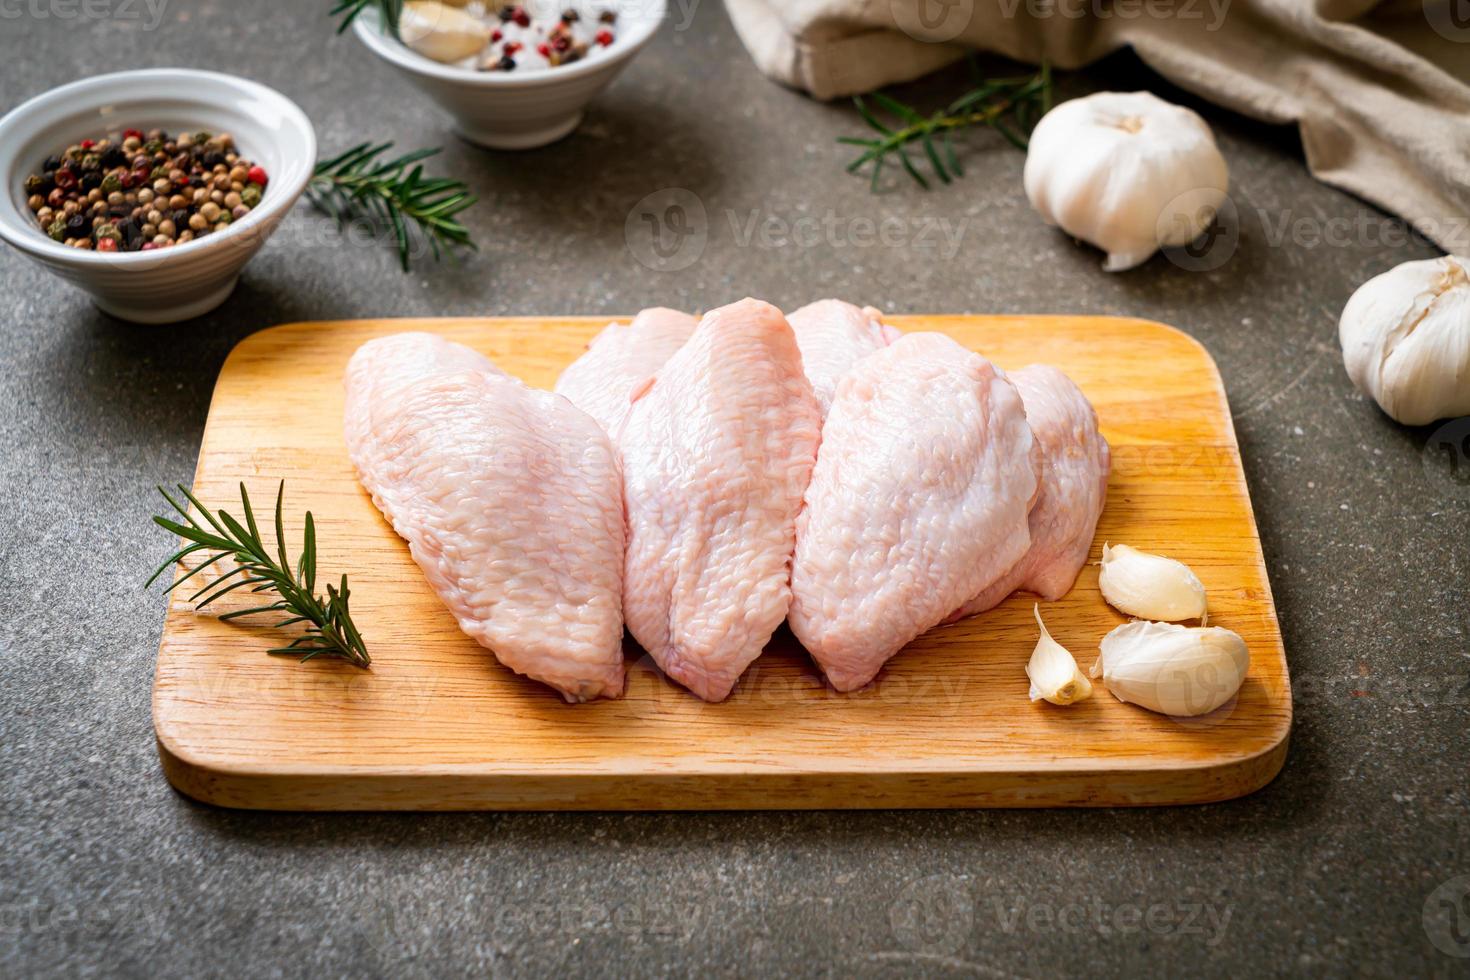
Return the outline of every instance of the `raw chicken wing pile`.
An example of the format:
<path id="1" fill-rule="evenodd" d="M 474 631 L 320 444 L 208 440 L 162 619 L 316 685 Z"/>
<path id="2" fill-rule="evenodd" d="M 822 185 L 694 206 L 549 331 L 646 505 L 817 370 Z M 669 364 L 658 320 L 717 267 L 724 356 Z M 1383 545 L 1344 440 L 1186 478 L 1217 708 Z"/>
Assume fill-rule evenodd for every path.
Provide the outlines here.
<path id="1" fill-rule="evenodd" d="M 1110 458 L 1092 406 L 1073 382 L 1053 366 L 1034 365 L 1009 374 L 941 333 L 899 333 L 876 310 L 825 299 L 785 315 L 767 303 L 747 298 L 696 318 L 659 307 L 604 329 L 548 392 L 527 387 L 470 349 L 421 332 L 389 336 L 364 344 L 348 366 L 345 435 L 358 476 L 462 629 L 510 668 L 579 701 L 623 693 L 623 626 L 672 679 L 707 701 L 724 700 L 784 620 L 839 692 L 862 688 L 906 645 L 928 629 L 989 609 L 1018 589 L 1052 600 L 1068 592 L 1085 562 L 1104 503 Z"/>

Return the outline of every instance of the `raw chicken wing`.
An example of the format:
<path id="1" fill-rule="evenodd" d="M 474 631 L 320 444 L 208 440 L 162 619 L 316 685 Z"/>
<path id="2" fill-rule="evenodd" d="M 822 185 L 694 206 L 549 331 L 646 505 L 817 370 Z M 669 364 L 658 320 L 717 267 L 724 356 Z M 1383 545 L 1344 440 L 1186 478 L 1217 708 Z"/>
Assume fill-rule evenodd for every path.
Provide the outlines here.
<path id="1" fill-rule="evenodd" d="M 1053 601 L 1070 591 L 1091 550 L 1096 525 L 1104 507 L 1110 464 L 1110 446 L 1099 432 L 1096 411 L 1077 385 L 1061 371 L 1048 365 L 1031 365 L 1009 375 L 1021 394 L 1029 424 L 1043 451 L 1042 490 L 1028 518 L 1032 543 L 1025 557 L 1005 576 L 957 612 L 956 619 L 990 609 L 1018 588 Z"/>
<path id="2" fill-rule="evenodd" d="M 591 341 L 586 352 L 564 370 L 557 380 L 554 390 L 597 420 L 615 440 L 630 404 L 630 397 L 637 386 L 651 378 L 688 339 L 698 322 L 697 318 L 676 310 L 657 307 L 642 310 L 630 324 L 610 323 Z"/>
<path id="3" fill-rule="evenodd" d="M 791 628 L 838 691 L 853 691 L 870 681 L 890 657 L 984 590 L 1020 560 L 1030 546 L 1027 516 L 1039 488 L 1031 432 L 1017 388 L 990 362 L 940 333 L 913 333 L 863 359 L 838 383 L 798 527 L 792 582 Z"/>
<path id="4" fill-rule="evenodd" d="M 349 454 L 373 501 L 408 543 L 411 554 L 462 629 L 512 670 L 553 686 L 570 702 L 621 694 L 623 687 L 621 584 L 624 550 L 621 476 L 614 448 L 600 425 L 561 396 L 531 388 L 503 373 L 475 351 L 428 334 L 402 334 L 368 342 L 354 356 L 348 366 L 345 428 Z"/>
<path id="5" fill-rule="evenodd" d="M 811 383 L 823 418 L 827 415 L 838 381 L 863 357 L 891 343 L 902 333 L 883 323 L 880 311 L 870 307 L 861 308 L 834 298 L 812 302 L 794 312 L 788 317 L 801 352 L 803 367 Z"/>
<path id="6" fill-rule="evenodd" d="M 709 702 L 723 700 L 786 616 L 790 601 L 789 581 L 797 515 L 816 454 L 820 417 L 792 330 L 778 309 L 748 298 L 706 314 L 688 342 L 635 398 L 618 442 L 624 466 L 628 535 L 624 606 L 629 631 L 669 676 Z"/>

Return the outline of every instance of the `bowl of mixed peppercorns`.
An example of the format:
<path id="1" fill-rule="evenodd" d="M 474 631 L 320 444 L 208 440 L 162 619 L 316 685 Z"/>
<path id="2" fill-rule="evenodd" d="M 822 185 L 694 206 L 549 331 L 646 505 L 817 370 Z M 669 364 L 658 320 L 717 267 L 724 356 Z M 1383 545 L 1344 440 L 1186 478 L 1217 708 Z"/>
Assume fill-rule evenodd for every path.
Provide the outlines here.
<path id="1" fill-rule="evenodd" d="M 284 96 L 256 83 L 223 74 L 177 69 L 115 73 L 75 82 L 32 99 L 0 119 L 0 173 L 7 185 L 0 197 L 0 239 L 86 291 L 103 311 L 135 322 L 166 323 L 201 315 L 226 300 L 246 262 L 257 252 L 306 187 L 315 161 L 315 136 L 305 114 Z"/>
<path id="2" fill-rule="evenodd" d="M 529 0 L 510 4 L 469 0 L 409 0 L 399 8 L 397 25 L 385 25 L 379 9 L 366 9 L 352 21 L 355 32 L 365 46 L 453 116 L 457 132 L 472 143 L 496 149 L 527 149 L 542 146 L 568 135 L 581 121 L 585 105 L 613 80 L 654 35 L 665 14 L 667 0 Z"/>

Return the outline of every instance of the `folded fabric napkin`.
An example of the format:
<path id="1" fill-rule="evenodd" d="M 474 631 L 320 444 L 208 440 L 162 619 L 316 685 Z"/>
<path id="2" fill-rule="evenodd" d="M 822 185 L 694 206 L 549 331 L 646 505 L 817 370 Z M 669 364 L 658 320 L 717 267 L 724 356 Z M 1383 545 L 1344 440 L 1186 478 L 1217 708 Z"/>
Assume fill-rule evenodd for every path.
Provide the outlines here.
<path id="1" fill-rule="evenodd" d="M 1470 255 L 1470 20 L 1464 0 L 967 0 L 725 0 L 732 22 L 759 68 L 770 77 L 824 99 L 861 93 L 926 74 L 978 48 L 1022 61 L 1075 69 L 1125 46 L 1171 82 L 1222 106 L 1271 123 L 1297 123 L 1313 175 L 1400 216 L 1448 252 Z"/>

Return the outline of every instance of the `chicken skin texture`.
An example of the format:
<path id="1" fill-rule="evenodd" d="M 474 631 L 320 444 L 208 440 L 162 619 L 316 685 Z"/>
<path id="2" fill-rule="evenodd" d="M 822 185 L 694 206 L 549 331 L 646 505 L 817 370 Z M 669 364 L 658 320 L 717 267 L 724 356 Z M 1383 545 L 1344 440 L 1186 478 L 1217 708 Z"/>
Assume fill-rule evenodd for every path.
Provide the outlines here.
<path id="1" fill-rule="evenodd" d="M 749 298 L 706 314 L 689 340 L 636 396 L 619 439 L 624 472 L 628 535 L 624 606 L 628 629 L 667 675 L 706 701 L 723 701 L 787 615 L 791 596 L 789 582 L 797 516 L 817 451 L 819 414 L 792 329 L 779 309 Z"/>

